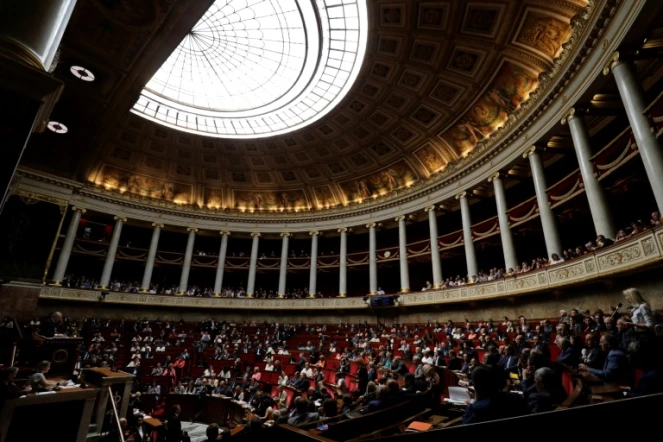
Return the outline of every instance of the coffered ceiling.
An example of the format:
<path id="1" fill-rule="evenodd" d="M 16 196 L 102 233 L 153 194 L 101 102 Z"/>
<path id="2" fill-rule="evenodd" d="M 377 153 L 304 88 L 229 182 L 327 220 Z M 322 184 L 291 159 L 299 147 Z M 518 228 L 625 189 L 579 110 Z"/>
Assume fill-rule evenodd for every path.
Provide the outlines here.
<path id="1" fill-rule="evenodd" d="M 212 0 L 94 0 L 79 2 L 64 40 L 61 61 L 55 74 L 66 82 L 65 94 L 52 117 L 70 127 L 67 135 L 44 133 L 32 138 L 23 163 L 31 167 L 122 193 L 140 195 L 148 199 L 217 209 L 282 211 L 332 208 L 374 200 L 427 180 L 469 154 L 475 146 L 498 131 L 538 86 L 540 75 L 551 70 L 573 33 L 573 17 L 583 13 L 587 0 L 401 1 L 368 1 L 370 32 L 363 68 L 352 90 L 341 104 L 321 120 L 301 130 L 277 137 L 238 141 L 199 136 L 170 129 L 129 113 L 143 86 L 210 5 Z M 83 83 L 69 72 L 71 65 L 85 66 L 95 74 L 95 82 Z"/>

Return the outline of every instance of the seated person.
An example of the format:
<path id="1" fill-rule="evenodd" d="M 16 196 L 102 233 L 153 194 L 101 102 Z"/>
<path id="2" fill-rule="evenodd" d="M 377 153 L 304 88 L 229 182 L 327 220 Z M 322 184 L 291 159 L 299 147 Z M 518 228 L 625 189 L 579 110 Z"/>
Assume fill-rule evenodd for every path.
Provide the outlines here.
<path id="1" fill-rule="evenodd" d="M 50 361 L 43 361 L 38 364 L 36 368 L 36 372 L 29 377 L 26 383 L 26 387 L 30 387 L 31 391 L 35 393 L 40 392 L 52 390 L 58 385 L 58 383 L 46 380 L 45 375 L 50 369 L 51 365 Z"/>
<path id="2" fill-rule="evenodd" d="M 589 367 L 584 364 L 580 364 L 579 371 L 588 371 L 596 376 L 607 384 L 611 384 L 615 383 L 623 385 L 631 385 L 632 381 L 632 369 L 626 355 L 623 350 L 618 347 L 618 341 L 616 337 L 612 335 L 606 334 L 601 337 L 600 342 L 601 347 L 607 355 L 603 368 L 598 369 Z"/>
<path id="3" fill-rule="evenodd" d="M 567 395 L 558 377 L 553 370 L 547 367 L 543 367 L 536 370 L 534 377 L 536 391 L 531 393 L 527 398 L 529 411 L 533 413 L 545 412 L 554 410 L 560 404 L 566 400 Z"/>
<path id="4" fill-rule="evenodd" d="M 297 397 L 294 402 L 295 407 L 295 411 L 287 421 L 288 425 L 294 425 L 296 426 L 321 419 L 318 413 L 310 413 L 308 410 L 308 403 L 305 399 L 301 397 Z"/>
<path id="5" fill-rule="evenodd" d="M 637 385 L 628 395 L 632 397 L 659 393 L 663 393 L 663 340 L 659 337 L 645 336 L 637 341 L 632 342 L 629 346 L 629 352 L 631 356 L 631 361 L 634 367 L 643 371 Z"/>
<path id="6" fill-rule="evenodd" d="M 218 425 L 214 423 L 208 426 L 206 430 L 206 439 L 202 442 L 212 442 L 216 441 L 221 440 L 221 433 Z"/>
<path id="7" fill-rule="evenodd" d="M 512 393 L 500 391 L 493 372 L 487 368 L 482 366 L 478 366 L 472 372 L 472 381 L 475 393 L 475 401 L 468 406 L 462 420 L 462 424 L 469 424 L 519 416 L 527 413 L 527 409 L 526 404 L 522 396 Z"/>
<path id="8" fill-rule="evenodd" d="M 383 386 L 378 387 L 376 394 L 376 399 L 370 401 L 366 407 L 360 410 L 360 414 L 367 414 L 373 412 L 378 411 L 384 408 L 390 392 L 387 386 L 381 385 Z"/>

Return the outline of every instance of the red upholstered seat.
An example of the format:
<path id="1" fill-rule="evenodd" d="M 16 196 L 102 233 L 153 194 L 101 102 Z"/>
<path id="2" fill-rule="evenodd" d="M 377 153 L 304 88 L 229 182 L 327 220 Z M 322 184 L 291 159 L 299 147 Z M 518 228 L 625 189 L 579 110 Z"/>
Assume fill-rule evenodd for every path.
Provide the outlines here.
<path id="1" fill-rule="evenodd" d="M 573 380 L 571 373 L 565 370 L 562 373 L 562 383 L 564 388 L 566 392 L 569 396 L 573 393 L 574 389 L 574 385 Z"/>

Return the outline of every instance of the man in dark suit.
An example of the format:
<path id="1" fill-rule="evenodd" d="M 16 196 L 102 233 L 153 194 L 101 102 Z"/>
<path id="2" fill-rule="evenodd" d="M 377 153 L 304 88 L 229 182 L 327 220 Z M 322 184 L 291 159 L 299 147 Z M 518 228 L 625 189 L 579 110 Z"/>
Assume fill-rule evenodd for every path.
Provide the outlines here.
<path id="1" fill-rule="evenodd" d="M 592 368 L 582 363 L 579 368 L 582 371 L 588 371 L 596 376 L 607 384 L 611 384 L 615 383 L 623 385 L 631 385 L 633 381 L 633 372 L 627 357 L 623 350 L 618 347 L 618 341 L 616 337 L 611 335 L 605 334 L 600 338 L 600 345 L 602 349 L 607 355 L 603 368 L 599 369 Z"/>
<path id="2" fill-rule="evenodd" d="M 535 413 L 550 411 L 554 410 L 559 404 L 563 403 L 567 396 L 559 378 L 551 368 L 543 367 L 536 370 L 534 374 L 535 386 L 535 391 L 529 394 L 527 398 L 528 406 L 530 412 Z"/>
<path id="3" fill-rule="evenodd" d="M 369 364 L 368 375 L 368 380 L 369 382 L 373 381 L 373 382 L 377 381 L 377 372 L 374 367 L 374 362 L 370 362 Z"/>
<path id="4" fill-rule="evenodd" d="M 514 348 L 511 346 L 507 346 L 505 355 L 501 357 L 497 364 L 499 366 L 505 370 L 503 371 L 509 372 L 516 371 L 518 363 L 519 358 L 514 354 Z"/>
<path id="5" fill-rule="evenodd" d="M 456 352 L 452 350 L 452 351 L 449 352 L 449 359 L 447 365 L 447 369 L 453 371 L 457 371 L 461 370 L 463 364 L 461 359 L 457 357 Z"/>
<path id="6" fill-rule="evenodd" d="M 606 354 L 602 350 L 599 344 L 599 337 L 598 333 L 591 333 L 586 336 L 586 340 L 585 340 L 587 348 L 583 350 L 583 363 L 591 368 L 599 369 L 603 367 L 605 362 Z"/>
<path id="7" fill-rule="evenodd" d="M 559 346 L 561 351 L 556 361 L 561 364 L 566 365 L 570 367 L 576 367 L 579 362 L 579 356 L 576 350 L 572 345 L 569 339 L 564 338 L 559 341 Z"/>
<path id="8" fill-rule="evenodd" d="M 166 442 L 181 442 L 181 437 L 182 433 L 180 417 L 179 417 L 181 410 L 180 406 L 176 404 L 173 406 L 173 410 L 172 414 L 168 418 L 166 424 Z"/>
<path id="9" fill-rule="evenodd" d="M 50 314 L 41 324 L 40 331 L 40 335 L 42 336 L 51 338 L 60 333 L 58 329 L 62 324 L 63 314 L 57 311 Z"/>
<path id="10" fill-rule="evenodd" d="M 476 397 L 474 402 L 468 406 L 462 420 L 462 424 L 469 424 L 519 416 L 527 413 L 527 408 L 523 397 L 517 394 L 500 391 L 491 370 L 483 366 L 479 366 L 473 370 L 471 375 Z"/>
<path id="11" fill-rule="evenodd" d="M 128 433 L 133 438 L 134 442 L 147 442 L 150 438 L 150 432 L 148 427 L 144 423 L 142 416 L 138 416 L 135 420 L 135 423 L 131 427 Z"/>
<path id="12" fill-rule="evenodd" d="M 360 410 L 360 414 L 366 414 L 381 410 L 385 407 L 385 404 L 389 396 L 389 388 L 383 385 L 378 388 L 376 394 L 376 398 L 368 403 L 366 407 Z"/>

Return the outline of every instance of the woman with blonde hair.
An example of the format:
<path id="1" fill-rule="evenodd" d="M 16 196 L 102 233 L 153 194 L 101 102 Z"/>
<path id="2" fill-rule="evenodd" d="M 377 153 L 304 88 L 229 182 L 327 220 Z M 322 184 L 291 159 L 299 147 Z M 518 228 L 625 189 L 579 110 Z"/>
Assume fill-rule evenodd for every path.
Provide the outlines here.
<path id="1" fill-rule="evenodd" d="M 653 314 L 649 306 L 640 293 L 638 289 L 634 288 L 629 288 L 623 291 L 626 302 L 632 306 L 631 316 L 630 320 L 633 326 L 646 329 L 653 329 L 655 325 Z"/>

